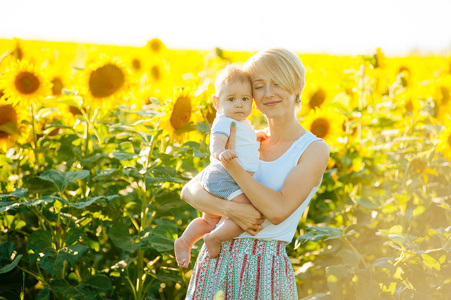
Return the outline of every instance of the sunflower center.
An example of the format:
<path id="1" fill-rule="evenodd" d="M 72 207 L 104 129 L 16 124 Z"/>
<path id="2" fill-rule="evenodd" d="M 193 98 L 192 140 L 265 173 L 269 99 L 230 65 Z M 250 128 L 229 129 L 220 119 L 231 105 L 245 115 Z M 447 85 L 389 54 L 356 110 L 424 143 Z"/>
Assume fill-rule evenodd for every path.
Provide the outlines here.
<path id="1" fill-rule="evenodd" d="M 35 92 L 39 88 L 40 84 L 39 80 L 36 75 L 30 72 L 25 71 L 18 73 L 15 79 L 15 86 L 18 91 L 23 94 L 31 94 Z"/>
<path id="2" fill-rule="evenodd" d="M 413 112 L 414 107 L 413 106 L 412 100 L 410 98 L 405 105 L 406 110 L 409 112 Z"/>
<path id="3" fill-rule="evenodd" d="M 0 106 L 0 139 L 3 138 L 7 137 L 12 134 L 12 133 L 17 131 L 17 114 L 14 108 L 10 105 L 2 105 L 4 106 Z"/>
<path id="4" fill-rule="evenodd" d="M 311 96 L 309 103 L 309 105 L 311 108 L 320 107 L 323 102 L 325 101 L 326 97 L 326 92 L 324 89 L 320 88 Z"/>
<path id="5" fill-rule="evenodd" d="M 159 67 L 156 65 L 154 65 L 151 69 L 151 75 L 152 77 L 155 81 L 159 81 L 161 77 L 161 73 Z"/>
<path id="6" fill-rule="evenodd" d="M 156 39 L 152 39 L 149 43 L 149 45 L 152 51 L 157 52 L 158 52 L 162 49 L 162 45 L 163 46 L 161 41 L 160 40 L 155 38 Z"/>
<path id="7" fill-rule="evenodd" d="M 319 119 L 314 120 L 311 125 L 311 132 L 318 137 L 323 138 L 327 136 L 330 130 L 330 124 L 328 120 L 324 118 L 317 118 Z"/>
<path id="8" fill-rule="evenodd" d="M 132 60 L 132 66 L 135 70 L 139 71 L 141 68 L 141 63 L 139 59 L 136 58 Z"/>
<path id="9" fill-rule="evenodd" d="M 58 77 L 55 77 L 52 81 L 53 86 L 52 87 L 52 91 L 53 95 L 60 95 L 62 94 L 63 84 L 62 80 Z"/>
<path id="10" fill-rule="evenodd" d="M 108 97 L 112 95 L 121 88 L 124 83 L 125 79 L 124 74 L 120 68 L 112 64 L 107 64 L 92 72 L 89 78 L 89 88 L 93 96 L 97 98 L 103 98 Z"/>
<path id="11" fill-rule="evenodd" d="M 170 118 L 170 122 L 173 128 L 176 129 L 180 128 L 187 124 L 189 121 L 191 114 L 192 107 L 191 106 L 191 100 L 189 97 L 185 96 L 181 96 L 179 97 L 178 97 L 174 106 L 173 111 Z"/>
<path id="12" fill-rule="evenodd" d="M 450 97 L 450 93 L 448 89 L 447 88 L 442 86 L 443 87 L 440 87 L 442 97 L 441 98 L 441 104 L 443 105 L 447 105 L 449 101 Z"/>

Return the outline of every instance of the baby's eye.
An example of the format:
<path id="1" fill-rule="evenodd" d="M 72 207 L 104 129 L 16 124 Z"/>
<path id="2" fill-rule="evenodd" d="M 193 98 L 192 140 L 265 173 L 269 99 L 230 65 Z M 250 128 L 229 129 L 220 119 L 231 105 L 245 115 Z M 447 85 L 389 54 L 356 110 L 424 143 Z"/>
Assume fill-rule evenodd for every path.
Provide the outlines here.
<path id="1" fill-rule="evenodd" d="M 233 102 L 235 99 L 236 98 L 231 97 L 233 98 L 228 98 L 228 102 L 229 101 Z"/>
<path id="2" fill-rule="evenodd" d="M 245 97 L 243 97 L 242 99 L 243 101 L 247 101 L 251 98 Z"/>

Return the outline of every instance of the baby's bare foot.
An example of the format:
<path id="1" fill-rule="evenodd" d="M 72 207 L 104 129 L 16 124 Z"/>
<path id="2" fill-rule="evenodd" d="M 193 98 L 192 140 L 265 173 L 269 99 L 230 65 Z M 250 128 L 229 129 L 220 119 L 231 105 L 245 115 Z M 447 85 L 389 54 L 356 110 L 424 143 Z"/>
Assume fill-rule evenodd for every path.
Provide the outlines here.
<path id="1" fill-rule="evenodd" d="M 176 239 L 174 243 L 174 248 L 176 259 L 178 266 L 182 267 L 183 268 L 187 268 L 189 264 L 191 256 L 191 248 L 189 244 L 181 237 L 177 239 Z"/>
<path id="2" fill-rule="evenodd" d="M 210 256 L 210 258 L 215 258 L 219 255 L 221 248 L 221 241 L 213 236 L 209 233 L 204 236 L 204 241 Z"/>

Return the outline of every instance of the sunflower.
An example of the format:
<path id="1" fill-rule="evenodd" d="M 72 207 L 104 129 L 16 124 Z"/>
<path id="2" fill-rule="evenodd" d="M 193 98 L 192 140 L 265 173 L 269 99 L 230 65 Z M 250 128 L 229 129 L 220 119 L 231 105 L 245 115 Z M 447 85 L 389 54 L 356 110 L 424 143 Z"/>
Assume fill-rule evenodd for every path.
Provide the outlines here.
<path id="1" fill-rule="evenodd" d="M 15 47 L 13 51 L 11 51 L 11 54 L 18 60 L 22 60 L 24 57 L 24 53 L 21 45 L 21 41 L 18 39 L 16 38 L 14 39 L 15 43 Z"/>
<path id="2" fill-rule="evenodd" d="M 435 87 L 434 103 L 435 107 L 435 112 L 434 116 L 441 124 L 445 125 L 446 123 L 447 115 L 451 114 L 451 96 L 450 98 L 451 90 L 450 88 L 451 84 L 451 76 L 447 76 L 440 79 L 440 84 Z"/>
<path id="3" fill-rule="evenodd" d="M 204 111 L 205 117 L 207 122 L 211 125 L 213 122 L 216 116 L 216 110 L 213 104 L 214 103 L 210 103 Z"/>
<path id="4" fill-rule="evenodd" d="M 133 70 L 137 72 L 139 72 L 140 71 L 142 67 L 142 63 L 140 59 L 135 57 L 135 58 L 132 59 L 131 64 Z"/>
<path id="5" fill-rule="evenodd" d="M 413 116 L 415 116 L 422 110 L 423 106 L 419 99 L 417 95 L 418 94 L 416 90 L 407 90 L 406 92 L 400 93 L 396 95 L 396 104 L 401 110 L 404 116 L 408 115 Z"/>
<path id="6" fill-rule="evenodd" d="M 0 150 L 6 152 L 10 148 L 14 146 L 16 141 L 21 137 L 21 131 L 20 124 L 28 115 L 26 111 L 17 106 L 7 105 L 0 105 Z"/>
<path id="7" fill-rule="evenodd" d="M 155 64 L 151 66 L 150 70 L 150 74 L 152 81 L 157 82 L 159 82 L 161 80 L 162 76 L 162 69 L 160 65 L 159 64 Z"/>
<path id="8" fill-rule="evenodd" d="M 321 87 L 319 87 L 309 98 L 308 104 L 310 108 L 311 109 L 320 108 L 323 103 L 325 102 L 326 98 L 327 95 L 326 90 Z"/>
<path id="9" fill-rule="evenodd" d="M 165 47 L 164 43 L 161 40 L 157 38 L 154 38 L 149 41 L 148 40 L 147 46 L 151 51 L 155 53 L 159 53 L 166 48 Z"/>
<path id="10" fill-rule="evenodd" d="M 401 66 L 400 66 L 398 70 L 397 77 L 398 80 L 403 87 L 407 87 L 411 85 L 411 71 L 409 67 L 403 65 Z"/>
<path id="11" fill-rule="evenodd" d="M 84 92 L 85 96 L 94 102 L 109 106 L 110 105 L 114 104 L 114 100 L 123 99 L 128 88 L 130 80 L 130 72 L 124 65 L 122 62 L 115 58 L 112 59 L 101 55 L 100 61 L 96 61 L 92 59 L 89 60 L 89 64 L 86 68 L 84 75 Z"/>
<path id="12" fill-rule="evenodd" d="M 305 118 L 303 125 L 304 127 L 318 137 L 324 139 L 328 143 L 335 144 L 340 136 L 343 136 L 343 119 L 342 115 L 334 110 L 330 109 L 321 109 L 312 109 L 309 114 Z"/>
<path id="13" fill-rule="evenodd" d="M 382 48 L 378 48 L 377 47 L 376 52 L 373 56 L 374 60 L 374 67 L 377 68 L 384 68 L 386 64 L 386 59 L 384 54 L 381 49 Z"/>
<path id="14" fill-rule="evenodd" d="M 439 141 L 437 145 L 436 150 L 438 152 L 442 152 L 443 155 L 450 160 L 451 160 L 451 127 L 448 126 L 443 130 L 439 133 Z M 451 119 L 449 116 L 448 119 L 449 124 L 451 123 Z"/>
<path id="15" fill-rule="evenodd" d="M 50 89 L 51 85 L 44 73 L 31 63 L 25 60 L 21 60 L 10 64 L 7 69 L 7 71 L 1 83 L 4 88 L 4 93 L 8 103 L 14 105 L 18 104 L 24 107 L 30 107 L 32 102 L 33 103 L 41 102 L 44 98 L 50 94 Z"/>
<path id="16" fill-rule="evenodd" d="M 4 90 L 2 89 L 0 89 L 0 104 L 3 104 L 3 101 L 7 101 L 5 100 L 7 99 L 3 100 L 3 98 L 5 94 L 4 95 Z"/>
<path id="17" fill-rule="evenodd" d="M 52 85 L 52 94 L 55 96 L 60 96 L 64 87 L 63 79 L 59 76 L 55 76 L 51 81 Z"/>
<path id="18" fill-rule="evenodd" d="M 191 125 L 195 124 L 199 121 L 205 121 L 199 117 L 199 114 L 194 114 L 194 110 L 197 106 L 194 96 L 190 93 L 186 92 L 182 92 L 174 97 L 175 100 L 169 102 L 162 106 L 163 117 L 161 118 L 160 125 L 167 133 L 171 137 L 180 140 L 185 137 L 185 133 L 193 131 L 194 129 Z"/>

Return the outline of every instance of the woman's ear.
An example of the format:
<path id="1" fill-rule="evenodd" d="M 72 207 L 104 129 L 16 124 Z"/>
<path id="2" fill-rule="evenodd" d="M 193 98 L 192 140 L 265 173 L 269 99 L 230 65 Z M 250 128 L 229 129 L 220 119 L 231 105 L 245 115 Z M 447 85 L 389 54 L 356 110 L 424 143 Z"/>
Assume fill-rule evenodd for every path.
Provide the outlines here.
<path id="1" fill-rule="evenodd" d="M 212 102 L 216 110 L 220 109 L 219 108 L 219 98 L 217 96 L 213 95 L 212 95 L 211 100 L 212 98 Z"/>

